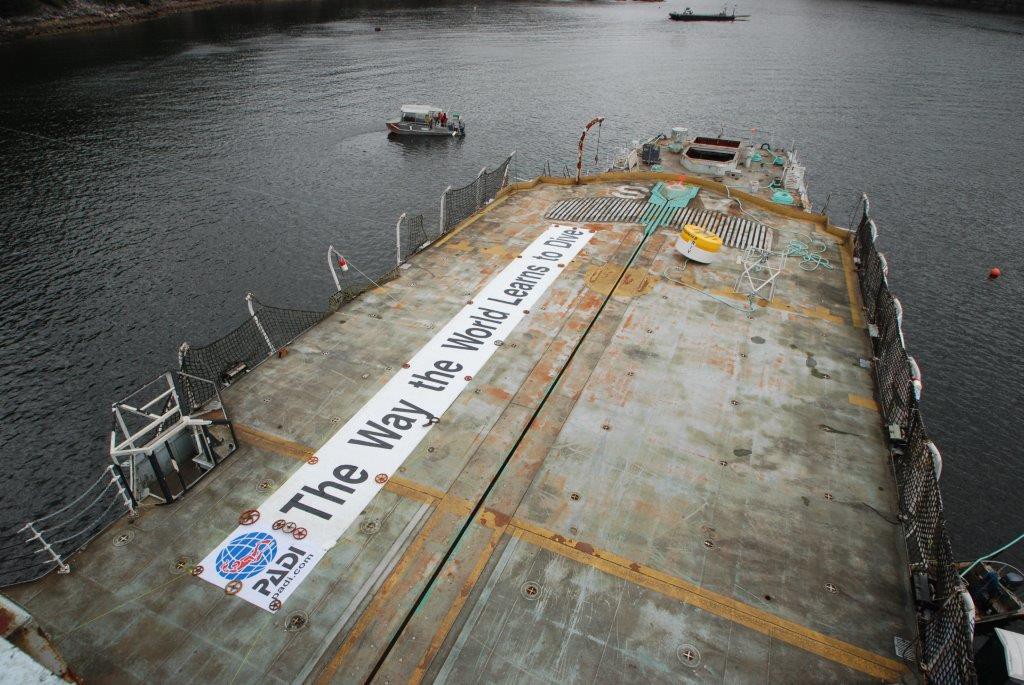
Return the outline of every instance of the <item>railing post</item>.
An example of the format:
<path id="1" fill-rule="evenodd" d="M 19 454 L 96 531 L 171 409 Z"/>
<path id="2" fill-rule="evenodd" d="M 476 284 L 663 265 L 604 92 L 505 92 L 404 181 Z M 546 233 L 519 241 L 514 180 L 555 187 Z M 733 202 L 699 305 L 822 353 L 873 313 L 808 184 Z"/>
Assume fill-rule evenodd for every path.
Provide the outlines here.
<path id="1" fill-rule="evenodd" d="M 249 313 L 268 346 L 269 350 L 268 356 L 273 355 L 276 351 L 276 349 L 267 333 L 256 315 L 253 302 L 254 296 L 251 292 L 247 292 L 245 297 Z"/>
<path id="2" fill-rule="evenodd" d="M 327 253 L 327 260 L 330 271 L 336 287 L 336 292 L 340 292 L 341 290 L 340 282 L 336 271 L 334 262 L 332 258 L 332 254 L 338 254 L 333 245 L 329 245 Z"/>
<path id="3" fill-rule="evenodd" d="M 516 153 L 515 149 L 510 155 L 506 164 L 503 176 L 501 188 L 504 188 L 508 183 L 509 168 L 512 166 Z"/>
<path id="4" fill-rule="evenodd" d="M 400 216 L 396 224 L 396 266 L 400 266 L 402 264 L 401 243 L 401 227 L 406 218 L 406 213 L 403 212 Z"/>
<path id="5" fill-rule="evenodd" d="M 52 559 L 58 566 L 58 573 L 64 575 L 69 574 L 71 570 L 70 566 L 53 549 L 36 529 L 33 521 L 25 525 L 19 532 L 23 531 L 27 529 L 32 533 L 30 540 L 38 540 L 44 551 L 48 553 Z"/>
<path id="6" fill-rule="evenodd" d="M 108 468 L 111 473 L 111 483 L 116 485 L 121 496 L 123 503 L 128 511 L 129 516 L 134 516 L 137 505 L 137 501 L 126 485 L 126 480 L 123 471 L 119 465 L 113 464 Z"/>
<path id="7" fill-rule="evenodd" d="M 440 221 L 440 235 L 443 235 L 446 231 L 446 202 L 447 194 L 452 190 L 452 186 L 450 184 L 443 192 L 441 198 Z"/>
<path id="8" fill-rule="evenodd" d="M 482 184 L 481 180 L 486 171 L 486 167 L 481 169 L 475 182 L 476 188 L 476 210 L 479 211 L 483 205 L 483 201 Z"/>

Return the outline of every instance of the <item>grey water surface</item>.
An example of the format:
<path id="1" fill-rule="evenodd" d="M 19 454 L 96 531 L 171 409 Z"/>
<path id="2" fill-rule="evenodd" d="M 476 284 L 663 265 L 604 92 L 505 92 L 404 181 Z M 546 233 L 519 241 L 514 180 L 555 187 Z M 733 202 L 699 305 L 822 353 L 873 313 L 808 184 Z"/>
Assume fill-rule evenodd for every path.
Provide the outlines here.
<path id="1" fill-rule="evenodd" d="M 595 114 L 608 119 L 587 148 L 587 166 L 599 169 L 618 146 L 677 125 L 715 132 L 721 123 L 773 131 L 776 142 L 797 141 L 816 206 L 826 202 L 836 223 L 847 224 L 858 192 L 868 191 L 891 267 L 890 282 L 904 304 L 906 343 L 923 368 L 925 422 L 944 454 L 943 493 L 957 556 L 968 558 L 1004 543 L 1022 531 L 1022 347 L 1024 278 L 1021 185 L 1024 174 L 1024 22 L 1019 19 L 856 0 L 746 0 L 739 9 L 752 19 L 734 24 L 677 24 L 666 19 L 686 2 L 345 2 L 341 0 L 284 1 L 175 15 L 141 24 L 0 46 L 0 524 L 1 531 L 53 509 L 94 479 L 107 461 L 111 403 L 175 364 L 179 343 L 205 344 L 243 321 L 246 290 L 273 305 L 323 309 L 332 286 L 325 264 L 326 245 L 333 242 L 363 271 L 384 269 L 394 259 L 394 222 L 402 211 L 437 213 L 438 197 L 448 183 L 462 184 L 515 149 L 518 177 L 572 162 L 581 126 Z M 468 124 L 465 140 L 388 140 L 382 122 L 405 101 L 460 109 Z M 1001 266 L 1005 276 L 992 283 L 984 278 L 990 266 Z"/>

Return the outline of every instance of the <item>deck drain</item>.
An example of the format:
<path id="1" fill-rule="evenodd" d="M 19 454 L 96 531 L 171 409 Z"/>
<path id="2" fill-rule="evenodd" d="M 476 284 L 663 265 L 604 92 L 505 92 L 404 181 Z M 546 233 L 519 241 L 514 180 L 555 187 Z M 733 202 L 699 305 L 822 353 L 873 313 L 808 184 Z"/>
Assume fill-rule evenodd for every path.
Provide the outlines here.
<path id="1" fill-rule="evenodd" d="M 579 501 L 581 497 L 579 493 L 575 492 L 572 492 L 569 496 L 570 500 L 575 501 Z"/>
<path id="2" fill-rule="evenodd" d="M 268 479 L 262 479 L 256 486 L 258 491 L 267 491 L 273 488 L 274 484 L 272 480 Z"/>
<path id="3" fill-rule="evenodd" d="M 126 530 L 113 537 L 112 542 L 113 546 L 118 547 L 126 546 L 134 540 L 135 536 L 135 531 L 131 530 Z"/>
<path id="4" fill-rule="evenodd" d="M 341 417 L 333 416 L 329 419 L 332 424 L 336 424 L 341 422 Z"/>
<path id="5" fill-rule="evenodd" d="M 833 501 L 834 497 L 831 492 L 827 492 L 824 494 L 824 498 L 828 501 Z"/>
<path id="6" fill-rule="evenodd" d="M 297 632 L 307 625 L 309 618 L 305 612 L 301 611 L 296 611 L 288 616 L 285 622 L 285 630 L 288 632 Z"/>
<path id="7" fill-rule="evenodd" d="M 702 544 L 707 548 L 712 549 L 716 546 L 715 545 L 714 541 L 710 539 L 705 539 Z"/>
<path id="8" fill-rule="evenodd" d="M 359 528 L 360 532 L 369 536 L 374 534 L 380 530 L 380 521 L 377 519 L 369 519 L 360 523 Z"/>
<path id="9" fill-rule="evenodd" d="M 533 581 L 526 581 L 521 587 L 521 593 L 523 597 L 531 601 L 539 599 L 542 594 L 542 589 L 540 585 Z"/>
<path id="10" fill-rule="evenodd" d="M 695 646 L 688 644 L 682 644 L 677 648 L 676 653 L 678 659 L 683 665 L 691 668 L 695 668 L 700 664 L 701 656 L 699 651 Z"/>
<path id="11" fill-rule="evenodd" d="M 829 582 L 824 585 L 824 589 L 831 594 L 836 594 L 839 592 L 839 588 L 834 584 Z"/>
<path id="12" fill-rule="evenodd" d="M 193 564 L 192 558 L 187 556 L 179 556 L 171 566 L 170 569 L 170 573 L 174 575 L 179 575 L 189 571 Z"/>

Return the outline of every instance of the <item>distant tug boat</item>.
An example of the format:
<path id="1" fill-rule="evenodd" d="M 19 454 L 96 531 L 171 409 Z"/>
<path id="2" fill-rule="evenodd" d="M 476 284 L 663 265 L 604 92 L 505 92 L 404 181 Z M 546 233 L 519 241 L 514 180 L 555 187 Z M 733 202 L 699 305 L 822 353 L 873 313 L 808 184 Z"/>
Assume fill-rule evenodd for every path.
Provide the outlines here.
<path id="1" fill-rule="evenodd" d="M 731 22 L 737 19 L 745 19 L 751 15 L 737 15 L 734 8 L 731 14 L 727 13 L 726 8 L 717 14 L 695 14 L 688 6 L 682 13 L 674 12 L 669 14 L 671 19 L 677 21 L 693 22 L 700 21 L 726 21 Z"/>
<path id="2" fill-rule="evenodd" d="M 435 107 L 416 105 L 402 105 L 399 117 L 389 119 L 386 123 L 389 133 L 399 135 L 438 136 L 460 137 L 465 135 L 465 128 L 458 112 L 449 113 L 442 109 Z"/>

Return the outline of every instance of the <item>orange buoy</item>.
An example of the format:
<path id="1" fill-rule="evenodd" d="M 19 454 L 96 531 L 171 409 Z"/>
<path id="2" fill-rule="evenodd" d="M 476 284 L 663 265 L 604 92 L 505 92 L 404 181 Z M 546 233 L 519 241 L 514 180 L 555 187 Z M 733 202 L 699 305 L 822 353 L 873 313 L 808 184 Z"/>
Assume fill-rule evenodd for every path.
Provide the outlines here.
<path id="1" fill-rule="evenodd" d="M 988 276 L 989 279 L 992 280 L 999 278 L 1001 275 L 1001 271 L 998 267 L 994 267 L 990 269 Z"/>

